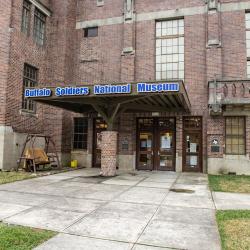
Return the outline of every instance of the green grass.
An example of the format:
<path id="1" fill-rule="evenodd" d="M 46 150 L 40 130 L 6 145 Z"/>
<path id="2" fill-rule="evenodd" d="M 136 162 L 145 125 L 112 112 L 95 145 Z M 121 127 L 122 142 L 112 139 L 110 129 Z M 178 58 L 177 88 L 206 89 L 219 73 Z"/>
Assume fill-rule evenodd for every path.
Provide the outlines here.
<path id="1" fill-rule="evenodd" d="M 0 223 L 0 250 L 30 250 L 46 241 L 52 237 L 56 235 L 56 233 L 54 232 L 43 230 L 27 228 L 28 227 L 15 226 L 11 226 L 4 224 Z"/>
<path id="2" fill-rule="evenodd" d="M 219 230 L 221 238 L 222 248 L 224 250 L 249 250 L 250 248 L 250 210 L 230 210 L 226 211 L 217 211 L 216 216 Z"/>
<path id="3" fill-rule="evenodd" d="M 250 193 L 250 176 L 246 176 L 240 175 L 242 176 L 226 175 L 209 175 L 209 184 L 212 191 L 229 192 L 246 193 Z"/>
<path id="4" fill-rule="evenodd" d="M 2 184 L 18 181 L 28 179 L 36 177 L 30 173 L 22 172 L 17 172 L 13 171 L 15 172 L 0 172 L 0 184 Z"/>

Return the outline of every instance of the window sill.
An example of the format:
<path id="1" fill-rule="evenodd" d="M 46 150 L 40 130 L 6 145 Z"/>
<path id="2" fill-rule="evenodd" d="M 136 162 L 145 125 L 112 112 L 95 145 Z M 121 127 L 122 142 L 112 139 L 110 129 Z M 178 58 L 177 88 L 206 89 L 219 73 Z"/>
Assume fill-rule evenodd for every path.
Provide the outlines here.
<path id="1" fill-rule="evenodd" d="M 29 117 L 38 118 L 38 114 L 34 112 L 22 109 L 20 110 L 19 111 L 20 115 L 27 116 Z"/>
<path id="2" fill-rule="evenodd" d="M 72 152 L 76 152 L 81 151 L 79 152 L 86 151 L 88 150 L 86 149 L 72 149 Z"/>
<path id="3" fill-rule="evenodd" d="M 223 157 L 224 159 L 229 160 L 249 160 L 249 154 L 245 153 L 247 154 L 241 155 L 226 154 L 223 155 Z"/>
<path id="4" fill-rule="evenodd" d="M 89 151 L 86 149 L 72 149 L 71 152 L 71 154 L 77 156 L 77 155 L 81 156 L 85 156 L 89 154 Z"/>

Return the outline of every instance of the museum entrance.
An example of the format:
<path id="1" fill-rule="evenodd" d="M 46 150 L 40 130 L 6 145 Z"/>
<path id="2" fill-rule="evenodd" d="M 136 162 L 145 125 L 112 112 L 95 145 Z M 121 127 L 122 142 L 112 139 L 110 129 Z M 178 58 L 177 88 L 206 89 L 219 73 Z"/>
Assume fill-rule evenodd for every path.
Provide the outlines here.
<path id="1" fill-rule="evenodd" d="M 155 118 L 141 118 L 137 119 L 137 170 L 148 170 L 171 171 L 175 171 L 176 134 L 176 127 L 174 118 Z"/>

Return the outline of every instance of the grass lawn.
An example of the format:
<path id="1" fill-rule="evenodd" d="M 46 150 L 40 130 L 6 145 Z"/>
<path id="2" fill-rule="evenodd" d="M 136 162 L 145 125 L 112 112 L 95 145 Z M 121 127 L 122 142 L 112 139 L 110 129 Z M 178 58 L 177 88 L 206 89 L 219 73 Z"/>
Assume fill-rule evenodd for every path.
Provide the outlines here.
<path id="1" fill-rule="evenodd" d="M 1 172 L 0 170 L 0 184 L 3 184 L 17 181 L 27 179 L 34 178 L 35 176 L 30 173 L 22 172 Z"/>
<path id="2" fill-rule="evenodd" d="M 0 223 L 0 250 L 30 250 L 46 241 L 52 237 L 56 235 L 56 233 L 54 232 L 43 230 L 27 228 L 28 227 L 14 226 L 9 226 L 5 224 Z"/>
<path id="3" fill-rule="evenodd" d="M 250 193 L 250 176 L 243 176 L 225 175 L 209 175 L 209 184 L 212 191 L 231 192 L 246 193 Z"/>
<path id="4" fill-rule="evenodd" d="M 249 250 L 250 248 L 250 210 L 229 210 L 225 211 L 217 211 L 216 216 L 220 234 L 221 237 L 222 247 L 223 250 Z"/>

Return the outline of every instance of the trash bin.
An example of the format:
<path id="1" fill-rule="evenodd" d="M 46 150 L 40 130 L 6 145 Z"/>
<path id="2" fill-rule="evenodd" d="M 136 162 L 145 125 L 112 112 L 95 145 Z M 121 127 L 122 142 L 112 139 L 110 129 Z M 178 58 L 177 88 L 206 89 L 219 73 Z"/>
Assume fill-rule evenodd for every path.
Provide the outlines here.
<path id="1" fill-rule="evenodd" d="M 76 160 L 72 160 L 71 163 L 71 168 L 77 168 L 78 164 L 78 161 Z"/>

